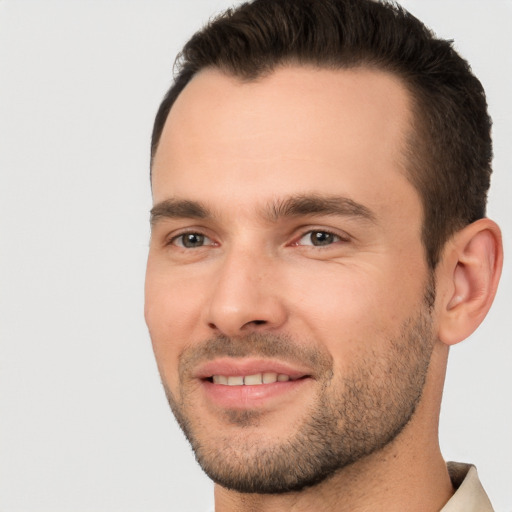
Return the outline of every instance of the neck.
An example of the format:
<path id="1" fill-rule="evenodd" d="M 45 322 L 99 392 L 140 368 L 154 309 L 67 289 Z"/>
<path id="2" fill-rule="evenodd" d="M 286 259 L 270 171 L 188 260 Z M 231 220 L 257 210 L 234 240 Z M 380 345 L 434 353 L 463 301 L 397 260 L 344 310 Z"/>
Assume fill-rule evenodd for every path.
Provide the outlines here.
<path id="1" fill-rule="evenodd" d="M 275 512 L 279 511 L 302 512 L 317 510 L 325 512 L 367 512 L 376 510 L 387 512 L 405 509 L 416 512 L 438 512 L 451 497 L 453 490 L 446 466 L 441 454 L 438 441 L 438 422 L 440 398 L 442 390 L 442 375 L 430 375 L 424 391 L 424 395 L 411 421 L 397 437 L 383 449 L 364 458 L 340 470 L 330 478 L 319 484 L 301 491 L 276 495 L 254 494 L 243 494 L 217 486 L 215 492 L 215 512 Z"/>

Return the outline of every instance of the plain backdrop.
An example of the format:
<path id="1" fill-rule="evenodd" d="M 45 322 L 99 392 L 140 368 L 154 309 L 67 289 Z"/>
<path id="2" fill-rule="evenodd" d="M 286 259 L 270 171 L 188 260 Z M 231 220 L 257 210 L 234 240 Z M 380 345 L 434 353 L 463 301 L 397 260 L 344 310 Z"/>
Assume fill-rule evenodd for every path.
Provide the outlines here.
<path id="1" fill-rule="evenodd" d="M 187 443 L 175 424 L 162 391 L 143 318 L 143 283 L 149 233 L 148 214 L 151 202 L 148 174 L 149 141 L 154 113 L 171 80 L 174 56 L 188 37 L 214 14 L 232 3 L 228 0 L 144 1 L 0 0 L 0 512 L 123 512 L 204 511 L 212 501 L 212 487 L 195 462 Z M 512 266 L 506 261 L 501 286 L 490 316 L 472 337 L 452 349 L 439 432 L 446 459 L 475 463 L 497 511 L 512 512 Z M 444 38 L 453 38 L 459 51 L 468 59 L 487 90 L 490 111 L 494 119 L 495 169 L 488 213 L 503 227 L 506 254 L 512 254 L 512 57 L 512 0 L 409 0 L 402 3 Z"/>

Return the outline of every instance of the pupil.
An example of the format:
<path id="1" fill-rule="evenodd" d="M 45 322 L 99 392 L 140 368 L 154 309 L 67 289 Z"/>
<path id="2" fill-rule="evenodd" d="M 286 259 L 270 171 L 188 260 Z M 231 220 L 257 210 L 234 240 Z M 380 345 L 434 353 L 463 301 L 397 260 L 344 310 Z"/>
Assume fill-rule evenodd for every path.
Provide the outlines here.
<path id="1" fill-rule="evenodd" d="M 195 247 L 203 245 L 204 241 L 204 236 L 199 234 L 189 234 L 185 235 L 183 243 L 184 243 L 185 247 Z"/>
<path id="2" fill-rule="evenodd" d="M 313 233 L 313 244 L 316 245 L 327 245 L 333 242 L 333 235 L 329 233 L 317 231 Z"/>

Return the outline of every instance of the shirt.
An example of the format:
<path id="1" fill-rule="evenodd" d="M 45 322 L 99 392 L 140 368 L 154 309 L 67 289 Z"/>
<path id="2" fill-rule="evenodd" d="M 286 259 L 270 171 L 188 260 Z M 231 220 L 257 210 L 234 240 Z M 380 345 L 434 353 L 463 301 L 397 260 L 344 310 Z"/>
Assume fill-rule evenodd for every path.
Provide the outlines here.
<path id="1" fill-rule="evenodd" d="M 448 462 L 447 466 L 455 492 L 452 497 L 441 510 L 440 512 L 494 512 L 488 497 L 483 488 L 479 480 L 475 467 L 469 464 L 465 464 L 452 462 Z"/>

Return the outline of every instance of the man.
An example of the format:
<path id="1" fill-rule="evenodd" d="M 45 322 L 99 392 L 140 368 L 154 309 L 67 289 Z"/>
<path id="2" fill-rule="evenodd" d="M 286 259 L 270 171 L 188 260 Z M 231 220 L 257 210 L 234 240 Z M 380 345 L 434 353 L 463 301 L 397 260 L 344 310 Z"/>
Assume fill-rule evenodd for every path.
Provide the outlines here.
<path id="1" fill-rule="evenodd" d="M 203 469 L 214 480 L 216 512 L 294 510 L 464 511 L 492 509 L 473 467 L 443 461 L 436 432 L 449 347 L 470 335 L 486 315 L 496 291 L 502 263 L 500 230 L 484 213 L 491 170 L 490 122 L 482 86 L 448 42 L 436 39 L 420 22 L 399 7 L 369 0 L 255 0 L 219 17 L 187 43 L 181 56 L 179 72 L 156 117 L 152 145 L 152 234 L 146 280 L 146 317 L 161 377 L 171 406 Z"/>

